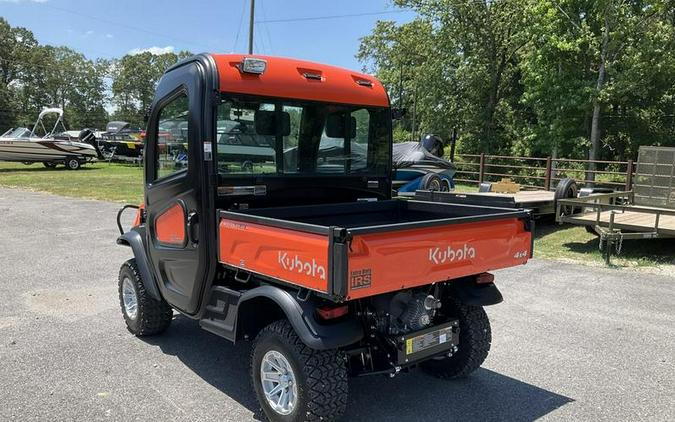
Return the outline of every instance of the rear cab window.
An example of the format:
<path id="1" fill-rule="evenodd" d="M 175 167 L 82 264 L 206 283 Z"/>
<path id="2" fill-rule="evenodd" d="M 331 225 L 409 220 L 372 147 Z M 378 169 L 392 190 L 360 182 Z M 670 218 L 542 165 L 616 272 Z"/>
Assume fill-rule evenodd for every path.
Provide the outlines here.
<path id="1" fill-rule="evenodd" d="M 218 110 L 216 142 L 218 171 L 221 176 L 312 175 L 350 175 L 381 176 L 387 173 L 389 156 L 388 129 L 391 118 L 388 109 L 381 107 L 369 107 L 280 100 L 247 99 L 225 98 Z"/>

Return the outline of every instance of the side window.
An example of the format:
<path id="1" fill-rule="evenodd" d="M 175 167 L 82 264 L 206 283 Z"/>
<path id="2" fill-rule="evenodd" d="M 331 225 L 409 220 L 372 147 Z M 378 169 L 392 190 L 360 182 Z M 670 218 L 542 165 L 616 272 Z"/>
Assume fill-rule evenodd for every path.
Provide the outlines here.
<path id="1" fill-rule="evenodd" d="M 160 111 L 158 122 L 156 157 L 157 179 L 162 178 L 188 168 L 188 133 L 190 129 L 189 116 L 189 107 L 187 95 L 182 94 L 163 107 Z"/>

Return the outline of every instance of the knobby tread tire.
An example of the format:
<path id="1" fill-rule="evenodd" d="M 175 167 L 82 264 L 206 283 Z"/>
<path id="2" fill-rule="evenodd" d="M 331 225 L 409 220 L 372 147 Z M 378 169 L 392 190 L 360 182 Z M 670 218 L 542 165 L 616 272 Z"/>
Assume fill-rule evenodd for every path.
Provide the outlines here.
<path id="1" fill-rule="evenodd" d="M 273 414 L 265 412 L 270 419 L 274 421 L 278 420 L 311 421 L 330 421 L 337 420 L 345 412 L 348 399 L 348 374 L 344 354 L 336 350 L 314 350 L 305 345 L 296 334 L 290 323 L 286 320 L 279 320 L 267 326 L 259 333 L 251 350 L 251 379 L 256 390 L 256 381 L 259 377 L 256 357 L 256 352 L 261 347 L 265 348 L 261 354 L 270 349 L 264 346 L 272 337 L 290 349 L 291 355 L 289 360 L 293 360 L 301 373 L 298 378 L 300 384 L 298 388 L 302 390 L 298 404 L 298 411 L 294 419 L 278 418 Z M 264 398 L 258 395 L 262 405 Z"/>
<path id="2" fill-rule="evenodd" d="M 439 378 L 445 379 L 464 378 L 480 367 L 487 357 L 491 346 L 491 329 L 488 317 L 482 306 L 465 305 L 453 298 L 448 298 L 443 306 L 449 306 L 452 315 L 459 319 L 460 326 L 458 351 L 451 357 L 438 360 L 431 360 L 421 363 L 422 368 L 427 372 Z"/>
<path id="3" fill-rule="evenodd" d="M 163 300 L 156 300 L 149 295 L 146 290 L 136 263 L 134 259 L 130 259 L 123 264 L 120 270 L 118 287 L 119 291 L 120 306 L 128 329 L 131 333 L 139 337 L 159 334 L 165 331 L 169 326 L 173 318 L 173 309 Z M 122 291 L 122 284 L 125 273 L 130 276 L 136 290 L 138 302 L 138 315 L 135 321 L 128 318 L 124 310 L 124 305 Z"/>

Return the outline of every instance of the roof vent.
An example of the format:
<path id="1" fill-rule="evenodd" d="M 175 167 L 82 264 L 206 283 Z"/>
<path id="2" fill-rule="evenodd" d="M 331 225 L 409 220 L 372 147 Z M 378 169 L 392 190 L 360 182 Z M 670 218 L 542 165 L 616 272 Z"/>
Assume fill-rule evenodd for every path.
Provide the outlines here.
<path id="1" fill-rule="evenodd" d="M 317 80 L 322 80 L 322 75 L 317 73 L 304 72 L 303 75 L 306 79 Z"/>
<path id="2" fill-rule="evenodd" d="M 372 87 L 373 85 L 372 81 L 360 79 L 359 79 L 355 81 L 358 85 L 363 86 Z"/>

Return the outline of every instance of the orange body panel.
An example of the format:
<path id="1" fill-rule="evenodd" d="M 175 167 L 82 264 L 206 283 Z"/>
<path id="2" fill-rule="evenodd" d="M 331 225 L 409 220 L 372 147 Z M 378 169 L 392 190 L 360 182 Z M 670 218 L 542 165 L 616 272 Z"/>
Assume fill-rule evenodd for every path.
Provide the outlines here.
<path id="1" fill-rule="evenodd" d="M 184 207 L 180 203 L 176 203 L 175 205 L 169 208 L 158 216 L 156 217 L 154 226 L 155 228 L 155 237 L 162 244 L 174 246 L 184 246 L 186 242 L 186 229 L 185 231 L 186 220 Z"/>
<path id="2" fill-rule="evenodd" d="M 530 256 L 532 236 L 520 218 L 505 219 L 413 229 L 397 230 L 353 236 L 347 254 L 347 271 L 335 275 L 334 282 L 347 287 L 347 300 L 355 299 L 437 282 L 441 282 L 526 263 Z M 330 277 L 328 236 L 303 232 L 223 218 L 219 224 L 219 259 L 222 263 L 317 291 L 332 294 L 328 289 L 328 281 Z"/>
<path id="3" fill-rule="evenodd" d="M 348 261 L 350 282 L 348 300 L 457 278 L 526 263 L 531 254 L 531 233 L 525 230 L 523 221 L 515 219 L 498 220 L 360 235 L 353 237 Z"/>
<path id="4" fill-rule="evenodd" d="M 231 55 L 213 54 L 212 56 L 216 63 L 219 76 L 219 90 L 224 92 L 336 103 L 353 104 L 368 106 L 389 106 L 389 100 L 383 85 L 374 77 L 345 69 L 321 64 L 285 58 L 254 55 Z M 237 67 L 244 57 L 253 57 L 267 60 L 267 69 L 260 75 L 241 73 Z M 321 80 L 305 78 L 306 73 L 321 76 Z M 359 84 L 365 81 L 369 82 L 371 86 Z"/>
<path id="5" fill-rule="evenodd" d="M 219 226 L 219 260 L 223 263 L 308 288 L 316 291 L 327 292 L 328 264 L 328 238 L 325 236 L 225 219 L 221 219 Z"/>

